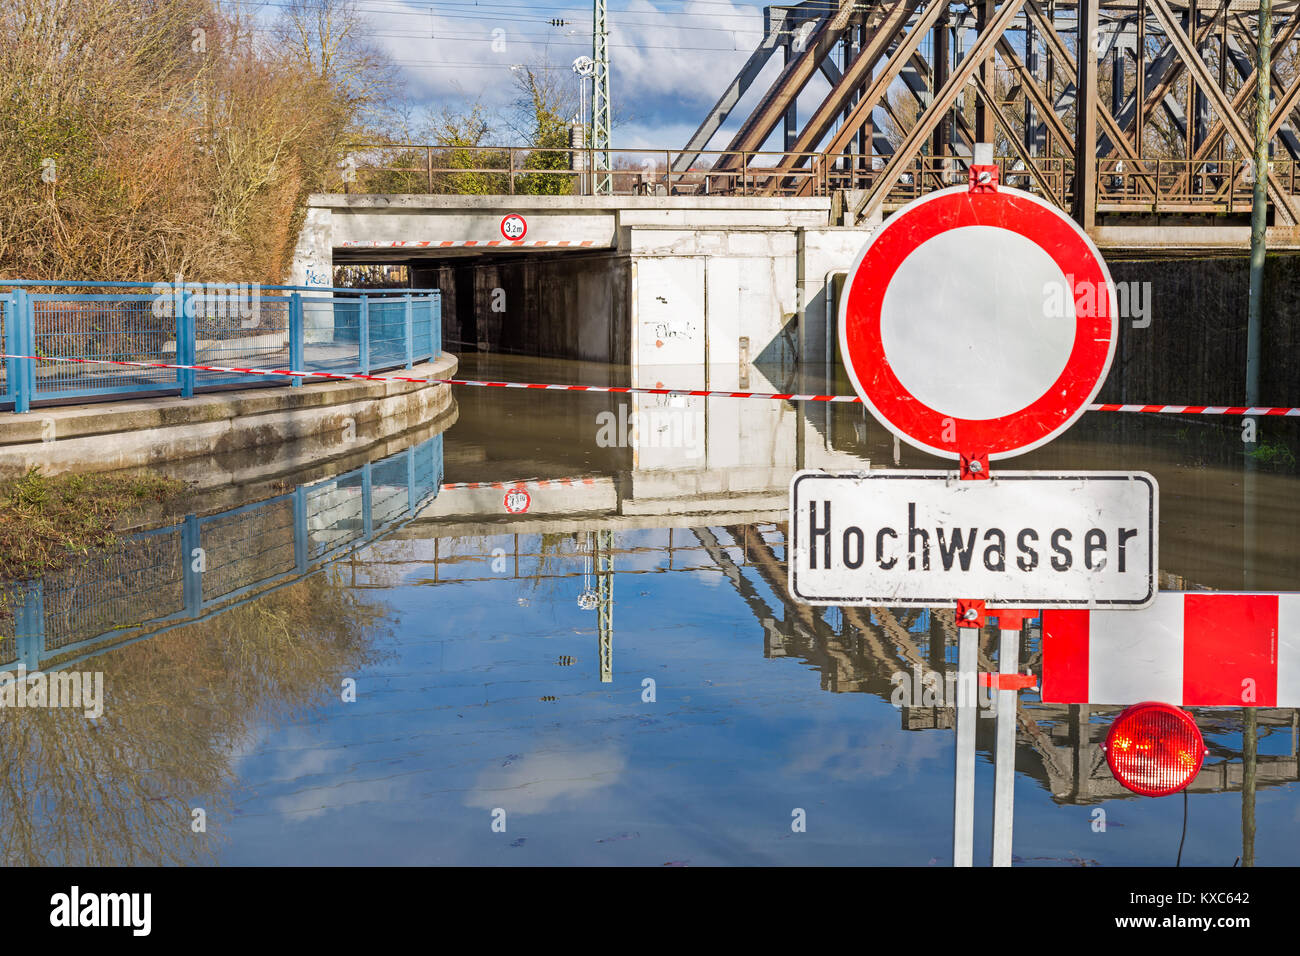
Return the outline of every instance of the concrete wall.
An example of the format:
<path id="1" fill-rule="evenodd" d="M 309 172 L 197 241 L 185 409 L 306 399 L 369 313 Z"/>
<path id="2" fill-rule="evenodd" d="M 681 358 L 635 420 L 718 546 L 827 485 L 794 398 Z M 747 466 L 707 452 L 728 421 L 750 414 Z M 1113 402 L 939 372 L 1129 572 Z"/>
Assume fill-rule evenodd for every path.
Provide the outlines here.
<path id="1" fill-rule="evenodd" d="M 819 285 L 829 270 L 847 268 L 868 230 L 829 229 L 831 200 L 710 197 L 602 197 L 314 196 L 307 228 L 300 240 L 294 280 L 303 281 L 328 244 L 335 261 L 405 261 L 412 269 L 413 285 L 443 289 L 444 339 L 452 349 L 481 349 L 630 365 L 634 382 L 648 379 L 654 367 L 698 367 L 701 386 L 744 364 L 791 368 L 801 355 L 820 364 L 826 357 L 825 311 Z M 442 247 L 437 244 L 500 241 L 500 218 L 514 212 L 528 220 L 527 242 L 589 242 L 610 252 L 552 252 L 550 248 Z M 807 244 L 811 262 L 803 261 L 806 234 L 813 237 Z"/>
<path id="2" fill-rule="evenodd" d="M 1112 370 L 1098 397 L 1102 402 L 1233 405 L 1245 403 L 1246 332 L 1249 294 L 1249 258 L 1239 256 L 1206 259 L 1112 260 L 1108 262 L 1115 283 L 1151 283 L 1144 299 L 1150 303 L 1149 319 L 1135 315 L 1120 322 L 1120 335 Z M 1267 258 L 1262 329 L 1261 402 L 1267 405 L 1300 406 L 1300 255 L 1278 255 Z"/>
<path id="3" fill-rule="evenodd" d="M 327 287 L 333 287 L 333 213 L 330 207 L 309 206 L 303 228 L 299 235 L 291 268 L 290 285 Z"/>

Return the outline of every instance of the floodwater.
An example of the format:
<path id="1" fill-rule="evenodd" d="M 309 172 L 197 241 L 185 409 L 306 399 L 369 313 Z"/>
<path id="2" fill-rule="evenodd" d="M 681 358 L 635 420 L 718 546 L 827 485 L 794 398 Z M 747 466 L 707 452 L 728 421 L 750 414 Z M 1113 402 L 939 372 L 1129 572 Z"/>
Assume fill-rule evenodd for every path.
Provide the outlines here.
<path id="1" fill-rule="evenodd" d="M 896 444 L 860 407 L 458 388 L 458 419 L 441 435 L 421 431 L 303 482 L 289 475 L 246 503 L 197 495 L 113 557 L 92 559 L 19 595 L 27 636 L 0 632 L 0 661 L 24 651 L 47 668 L 103 673 L 102 715 L 93 721 L 73 709 L 0 709 L 0 857 L 5 863 L 646 865 L 789 864 L 951 865 L 954 740 L 952 709 L 894 702 L 918 671 L 954 669 L 956 645 L 950 612 L 806 607 L 786 591 L 784 541 L 788 479 L 797 468 L 935 467 L 935 460 Z M 1265 423 L 1249 458 L 1234 423 L 1091 413 L 1058 442 L 1016 461 L 1016 468 L 1144 469 L 1161 486 L 1161 586 L 1167 589 L 1300 590 L 1300 490 L 1293 423 Z M 1180 852 L 1184 797 L 1137 798 L 1113 782 L 1099 747 L 1115 710 L 1046 705 L 1024 693 L 1016 758 L 1014 859 L 1021 865 L 1173 865 Z M 1188 797 L 1182 865 L 1232 865 L 1244 852 L 1242 710 L 1196 710 L 1210 753 Z M 1257 865 L 1300 865 L 1296 711 L 1260 708 L 1253 846 Z M 617 383 L 619 372 L 573 363 L 469 356 L 461 374 L 524 381 Z M 978 721 L 975 863 L 990 860 L 994 719 Z M 812 383 L 767 380 L 757 372 L 743 387 L 780 391 Z M 1020 660 L 1038 671 L 1038 631 L 1028 629 Z M 523 482 L 528 510 L 508 514 L 505 491 Z M 982 632 L 983 666 L 996 661 L 997 633 Z M 649 378 L 679 385 L 670 369 Z"/>

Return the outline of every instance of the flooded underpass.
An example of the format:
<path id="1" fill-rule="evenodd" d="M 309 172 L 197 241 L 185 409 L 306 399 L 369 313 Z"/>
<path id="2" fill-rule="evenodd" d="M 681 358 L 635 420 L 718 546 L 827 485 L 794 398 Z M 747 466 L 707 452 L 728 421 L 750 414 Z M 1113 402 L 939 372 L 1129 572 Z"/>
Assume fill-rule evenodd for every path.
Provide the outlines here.
<path id="1" fill-rule="evenodd" d="M 111 551 L 19 588 L 0 650 L 3 666 L 103 674 L 97 720 L 63 709 L 7 709 L 1 727 L 6 765 L 0 796 L 0 845 L 6 864 L 835 864 L 952 865 L 954 710 L 924 677 L 956 668 L 956 630 L 951 610 L 805 606 L 789 594 L 785 556 L 790 478 L 797 469 L 934 468 L 934 459 L 901 446 L 858 405 L 457 387 L 457 417 L 445 430 L 419 429 L 363 455 L 221 498 L 192 496 Z M 1118 709 L 1046 704 L 1025 691 L 1017 724 L 1015 863 L 1037 865 L 1233 865 L 1250 843 L 1258 865 L 1300 865 L 1296 710 L 1259 707 L 1257 755 L 1246 762 L 1241 709 L 1193 709 L 1210 753 L 1184 798 L 1137 798 L 1112 778 L 1100 746 Z M 1160 587 L 1165 590 L 1300 590 L 1300 515 L 1294 422 L 1261 422 L 1259 442 L 1243 446 L 1235 419 L 1089 413 L 1061 440 L 1016 460 L 1017 469 L 1143 469 L 1160 481 Z M 619 383 L 622 370 L 589 364 L 469 354 L 462 377 L 517 382 Z M 978 721 L 975 860 L 989 858 L 995 720 Z M 843 385 L 767 378 L 756 370 L 747 388 L 843 392 Z M 1041 630 L 1031 621 L 1019 649 L 1022 667 L 1041 674 Z M 996 666 L 997 630 L 980 634 L 980 667 Z M 1254 810 L 1243 816 L 1243 777 L 1254 777 Z"/>

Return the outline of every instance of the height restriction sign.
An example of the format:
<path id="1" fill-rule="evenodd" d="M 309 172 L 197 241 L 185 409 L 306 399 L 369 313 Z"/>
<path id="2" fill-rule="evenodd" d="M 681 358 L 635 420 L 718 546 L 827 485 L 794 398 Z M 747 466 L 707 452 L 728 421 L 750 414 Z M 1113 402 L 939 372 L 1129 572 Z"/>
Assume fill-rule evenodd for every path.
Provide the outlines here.
<path id="1" fill-rule="evenodd" d="M 849 274 L 839 312 L 839 334 L 844 363 L 855 388 L 874 415 L 899 438 L 929 453 L 955 459 L 966 453 L 1005 459 L 1041 446 L 1068 428 L 1092 401 L 1109 371 L 1117 336 L 1116 304 L 1110 274 L 1096 246 L 1076 223 L 1055 206 L 1029 193 L 1007 188 L 979 192 L 960 186 L 925 195 L 894 214 L 863 248 Z"/>

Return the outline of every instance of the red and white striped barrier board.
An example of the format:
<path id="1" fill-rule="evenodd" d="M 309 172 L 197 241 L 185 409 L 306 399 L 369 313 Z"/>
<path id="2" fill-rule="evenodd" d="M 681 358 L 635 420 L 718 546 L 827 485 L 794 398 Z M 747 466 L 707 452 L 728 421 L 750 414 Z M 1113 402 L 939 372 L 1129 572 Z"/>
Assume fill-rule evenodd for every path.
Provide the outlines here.
<path id="1" fill-rule="evenodd" d="M 1140 610 L 1044 610 L 1042 616 L 1043 702 L 1125 706 L 1149 700 L 1184 706 L 1231 706 L 1300 707 L 1300 594 L 1199 592 L 1160 592 L 1151 607 Z"/>
<path id="2" fill-rule="evenodd" d="M 594 240 L 517 240 L 496 239 L 492 240 L 442 240 L 408 241 L 344 241 L 340 246 L 351 248 L 440 248 L 463 247 L 527 247 L 582 248 L 591 247 L 596 244 Z"/>
<path id="3" fill-rule="evenodd" d="M 58 362 L 147 368 L 326 379 L 331 380 L 394 381 L 424 384 L 444 384 L 464 386 L 624 394 L 646 394 L 676 396 L 709 397 L 838 403 L 862 403 L 857 395 L 835 395 L 747 392 L 723 390 L 553 384 L 449 379 L 395 375 L 381 376 L 357 373 L 338 373 L 285 369 L 266 369 L 69 357 L 2 354 L 0 359 L 18 359 L 45 362 Z M 1099 411 L 1242 416 L 1275 416 L 1300 417 L 1300 408 L 1290 407 L 1209 406 L 1137 405 L 1094 405 L 1087 406 L 1089 411 Z"/>

